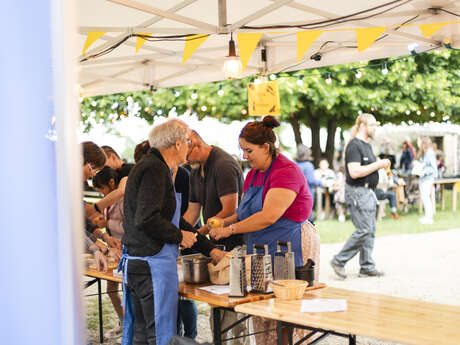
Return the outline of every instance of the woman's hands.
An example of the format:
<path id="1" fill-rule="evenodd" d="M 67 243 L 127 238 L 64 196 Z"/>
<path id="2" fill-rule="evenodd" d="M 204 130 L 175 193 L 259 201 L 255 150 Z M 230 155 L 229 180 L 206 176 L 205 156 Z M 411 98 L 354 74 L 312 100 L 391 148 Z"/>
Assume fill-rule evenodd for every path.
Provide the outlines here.
<path id="1" fill-rule="evenodd" d="M 216 248 L 215 248 L 210 251 L 210 255 L 213 260 L 213 261 L 216 265 L 226 254 L 226 252 L 218 249 Z"/>

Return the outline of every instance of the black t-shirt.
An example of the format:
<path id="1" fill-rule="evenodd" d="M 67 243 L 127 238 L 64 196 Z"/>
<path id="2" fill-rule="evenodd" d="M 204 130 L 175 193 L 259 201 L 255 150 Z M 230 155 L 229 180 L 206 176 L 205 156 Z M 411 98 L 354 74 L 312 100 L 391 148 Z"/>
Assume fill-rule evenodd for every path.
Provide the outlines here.
<path id="1" fill-rule="evenodd" d="M 367 182 L 369 188 L 375 189 L 378 183 L 379 179 L 378 171 L 375 171 L 368 175 L 367 176 L 355 179 L 351 178 L 348 168 L 348 163 L 357 162 L 361 164 L 362 166 L 370 164 L 376 161 L 376 158 L 373 152 L 370 144 L 363 141 L 357 138 L 353 138 L 348 144 L 346 148 L 345 159 L 346 183 L 352 186 L 365 186 Z"/>
<path id="2" fill-rule="evenodd" d="M 124 177 L 128 176 L 131 170 L 134 166 L 134 164 L 128 163 L 124 163 L 120 168 L 116 170 L 119 176 L 119 179 L 121 179 Z"/>
<path id="3" fill-rule="evenodd" d="M 181 216 L 183 216 L 186 211 L 188 207 L 189 193 L 189 173 L 187 169 L 183 167 L 180 166 L 177 173 L 174 184 L 176 192 L 181 194 L 182 201 L 181 202 Z"/>
<path id="4" fill-rule="evenodd" d="M 241 169 L 235 159 L 223 150 L 217 147 L 213 147 L 207 160 L 204 167 L 204 178 L 201 177 L 200 168 L 193 169 L 190 176 L 190 202 L 199 203 L 202 207 L 203 220 L 206 224 L 207 219 L 213 217 L 222 210 L 222 205 L 219 198 L 229 194 L 238 193 L 238 199 L 240 200 L 243 189 L 243 178 Z M 227 251 L 243 243 L 243 235 L 233 235 L 228 238 L 217 241 L 217 244 L 225 245 Z"/>

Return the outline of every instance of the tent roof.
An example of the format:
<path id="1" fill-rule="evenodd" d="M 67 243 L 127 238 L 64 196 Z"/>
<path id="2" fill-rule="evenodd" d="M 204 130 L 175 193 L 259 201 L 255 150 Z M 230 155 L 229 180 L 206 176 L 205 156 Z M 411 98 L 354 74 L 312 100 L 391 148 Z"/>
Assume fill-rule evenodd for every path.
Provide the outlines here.
<path id="1" fill-rule="evenodd" d="M 191 34 L 212 34 L 183 65 L 184 40 L 148 42 L 135 54 L 136 37 L 131 37 L 109 53 L 80 62 L 79 81 L 83 95 L 87 96 L 147 89 L 151 86 L 157 88 L 223 80 L 222 66 L 228 51 L 229 32 L 265 32 L 248 64 L 243 76 L 261 73 L 275 73 L 388 57 L 408 55 L 408 44 L 417 43 L 417 53 L 440 47 L 440 43 L 447 37 L 455 47 L 460 41 L 459 24 L 447 25 L 430 38 L 424 37 L 417 25 L 458 20 L 454 13 L 459 13 L 459 0 L 401 0 L 385 2 L 381 0 L 325 0 L 319 1 L 297 0 L 138 0 L 79 0 L 79 47 L 83 47 L 88 31 L 107 32 L 104 36 L 95 42 L 80 59 L 92 56 L 105 50 L 132 33 L 150 33 L 156 36 Z M 250 29 L 243 26 L 301 25 L 325 21 L 378 7 L 375 10 L 350 17 L 351 21 L 321 27 L 325 30 L 348 28 L 352 29 L 385 26 L 390 28 L 365 51 L 358 53 L 355 30 L 323 32 L 307 51 L 303 59 L 297 64 L 296 31 L 303 30 L 297 27 L 286 29 Z M 317 61 L 309 58 L 319 51 L 322 60 Z M 261 51 L 265 47 L 267 62 L 261 60 Z M 397 28 L 401 24 L 413 24 L 416 26 Z"/>

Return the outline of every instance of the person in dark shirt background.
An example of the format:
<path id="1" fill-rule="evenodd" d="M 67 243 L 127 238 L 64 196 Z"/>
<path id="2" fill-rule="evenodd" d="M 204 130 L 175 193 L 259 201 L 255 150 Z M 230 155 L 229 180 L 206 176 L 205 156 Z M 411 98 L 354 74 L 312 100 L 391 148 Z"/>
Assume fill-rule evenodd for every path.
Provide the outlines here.
<path id="1" fill-rule="evenodd" d="M 352 130 L 351 140 L 346 147 L 345 156 L 346 183 L 345 190 L 345 200 L 353 223 L 356 229 L 340 251 L 331 261 L 331 265 L 337 275 L 344 280 L 347 276 L 343 266 L 359 252 L 360 268 L 359 277 L 369 277 L 382 276 L 383 272 L 376 270 L 372 256 L 376 227 L 376 211 L 377 199 L 374 192 L 379 180 L 378 170 L 389 167 L 391 163 L 387 158 L 377 161 L 369 141 L 373 138 L 378 123 L 372 114 L 360 114 Z"/>

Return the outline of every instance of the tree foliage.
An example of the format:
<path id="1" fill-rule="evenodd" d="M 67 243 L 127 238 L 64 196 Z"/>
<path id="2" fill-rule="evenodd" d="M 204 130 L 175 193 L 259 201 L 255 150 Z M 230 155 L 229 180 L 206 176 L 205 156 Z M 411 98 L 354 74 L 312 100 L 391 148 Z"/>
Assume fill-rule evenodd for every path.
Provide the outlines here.
<path id="1" fill-rule="evenodd" d="M 380 122 L 399 124 L 403 122 L 410 124 L 417 123 L 449 121 L 455 123 L 460 123 L 460 82 L 460 53 L 449 49 L 395 59 L 385 59 L 278 74 L 281 108 L 281 120 L 290 123 L 293 128 L 297 144 L 301 142 L 300 133 L 300 124 L 307 125 L 312 131 L 312 149 L 317 160 L 322 153 L 319 147 L 319 131 L 322 126 L 328 129 L 326 156 L 332 160 L 334 138 L 337 127 L 347 128 L 353 125 L 358 112 L 372 112 Z M 170 89 L 164 89 L 93 97 L 84 99 L 81 104 L 82 120 L 85 130 L 89 130 L 94 123 L 104 123 L 109 125 L 124 116 L 138 116 L 152 123 L 155 117 L 168 115 L 172 111 L 178 113 L 196 113 L 200 119 L 208 116 L 217 118 L 223 122 L 247 119 L 247 86 L 254 78 L 247 78 L 238 80 L 192 85 Z M 328 84 L 325 77 L 329 73 L 333 82 Z M 388 74 L 381 73 L 386 64 Z M 362 75 L 359 79 L 358 72 Z"/>

